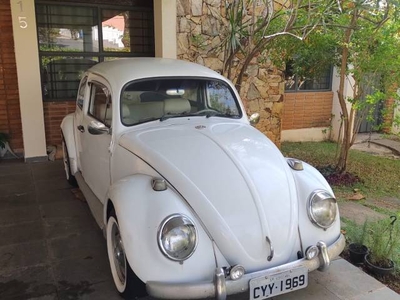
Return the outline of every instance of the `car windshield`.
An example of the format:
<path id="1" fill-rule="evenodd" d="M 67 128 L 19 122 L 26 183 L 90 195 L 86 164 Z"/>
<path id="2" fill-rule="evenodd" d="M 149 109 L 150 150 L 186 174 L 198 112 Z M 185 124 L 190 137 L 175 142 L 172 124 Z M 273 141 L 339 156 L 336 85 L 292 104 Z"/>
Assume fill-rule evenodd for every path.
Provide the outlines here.
<path id="1" fill-rule="evenodd" d="M 171 118 L 193 116 L 214 117 L 241 118 L 241 110 L 235 95 L 229 85 L 221 80 L 211 79 L 187 78 L 173 79 L 165 78 L 149 79 L 132 82 L 126 85 L 121 95 L 121 118 L 124 125 L 129 126 L 150 121 L 157 120 L 163 121 Z"/>

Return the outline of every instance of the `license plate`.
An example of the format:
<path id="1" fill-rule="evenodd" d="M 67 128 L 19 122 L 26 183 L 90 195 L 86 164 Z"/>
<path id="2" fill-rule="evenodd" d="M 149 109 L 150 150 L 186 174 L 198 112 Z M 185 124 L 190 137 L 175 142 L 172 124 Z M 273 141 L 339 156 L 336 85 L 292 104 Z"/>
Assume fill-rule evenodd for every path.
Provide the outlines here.
<path id="1" fill-rule="evenodd" d="M 249 283 L 250 287 L 250 300 L 261 300 L 307 287 L 308 283 L 308 270 L 305 268 L 298 268 L 295 269 L 270 275 L 262 277 L 252 279 Z"/>

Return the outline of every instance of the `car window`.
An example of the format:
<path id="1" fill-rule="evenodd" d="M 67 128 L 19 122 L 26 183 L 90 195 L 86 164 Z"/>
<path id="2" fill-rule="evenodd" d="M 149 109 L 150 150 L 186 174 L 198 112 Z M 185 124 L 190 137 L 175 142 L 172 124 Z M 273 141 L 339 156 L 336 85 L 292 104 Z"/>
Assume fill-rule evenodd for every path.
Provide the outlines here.
<path id="1" fill-rule="evenodd" d="M 158 78 L 156 79 L 149 79 L 132 82 L 126 85 L 121 94 L 121 120 L 124 125 L 129 126 L 159 119 L 164 120 L 171 117 L 200 116 L 214 116 L 230 118 L 241 118 L 241 110 L 235 95 L 230 87 L 226 82 L 214 79 L 194 78 Z"/>
<path id="2" fill-rule="evenodd" d="M 106 87 L 100 84 L 96 83 L 91 83 L 89 113 L 90 115 L 107 126 L 110 127 L 112 123 L 112 104 L 110 95 Z"/>
<path id="3" fill-rule="evenodd" d="M 85 97 L 85 95 L 87 84 L 87 77 L 84 77 L 81 82 L 78 92 L 77 99 L 77 105 L 81 110 L 83 107 Z"/>

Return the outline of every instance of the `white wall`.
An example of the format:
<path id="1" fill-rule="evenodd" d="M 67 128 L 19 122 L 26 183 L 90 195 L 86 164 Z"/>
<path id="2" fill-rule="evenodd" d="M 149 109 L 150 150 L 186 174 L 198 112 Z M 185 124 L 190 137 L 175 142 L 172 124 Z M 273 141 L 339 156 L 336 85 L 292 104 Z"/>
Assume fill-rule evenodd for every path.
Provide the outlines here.
<path id="1" fill-rule="evenodd" d="M 21 116 L 23 136 L 25 160 L 31 161 L 42 160 L 47 160 L 45 133 L 42 96 L 37 38 L 36 23 L 34 1 L 27 1 L 11 0 L 11 7 L 16 63 L 18 79 L 19 95 Z"/>
<path id="2" fill-rule="evenodd" d="M 177 5 L 176 0 L 153 0 L 154 10 L 155 51 L 155 56 L 165 58 L 172 58 L 176 59 L 177 55 Z"/>
<path id="3" fill-rule="evenodd" d="M 283 130 L 281 133 L 281 141 L 284 142 L 295 142 L 316 141 L 321 141 L 328 140 L 329 138 L 329 132 L 330 128 L 326 127 L 318 127 L 316 128 L 305 128 L 301 129 Z"/>

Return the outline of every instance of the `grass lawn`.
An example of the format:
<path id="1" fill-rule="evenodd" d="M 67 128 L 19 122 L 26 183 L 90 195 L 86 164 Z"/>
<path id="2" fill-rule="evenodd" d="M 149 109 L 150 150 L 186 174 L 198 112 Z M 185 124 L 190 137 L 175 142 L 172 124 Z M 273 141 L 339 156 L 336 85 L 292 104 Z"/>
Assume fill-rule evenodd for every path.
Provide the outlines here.
<path id="1" fill-rule="evenodd" d="M 400 198 L 400 160 L 396 160 L 388 158 L 373 155 L 363 152 L 355 150 L 350 150 L 348 165 L 348 172 L 359 176 L 363 182 L 355 184 L 353 187 L 333 187 L 335 194 L 339 199 L 345 197 L 349 194 L 352 194 L 354 188 L 360 189 L 361 193 L 370 198 L 378 198 L 383 196 Z M 336 161 L 335 158 L 337 151 L 337 144 L 332 142 L 314 142 L 292 143 L 287 142 L 282 144 L 282 151 L 285 156 L 297 158 L 302 160 L 316 167 L 334 165 Z"/>

